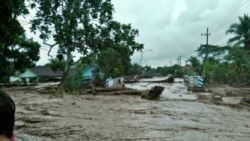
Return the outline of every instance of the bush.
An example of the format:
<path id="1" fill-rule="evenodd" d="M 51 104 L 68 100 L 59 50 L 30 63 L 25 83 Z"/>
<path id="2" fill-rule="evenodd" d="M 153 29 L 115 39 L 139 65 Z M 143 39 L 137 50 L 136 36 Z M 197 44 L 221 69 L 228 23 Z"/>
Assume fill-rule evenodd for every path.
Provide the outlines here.
<path id="1" fill-rule="evenodd" d="M 71 75 L 66 77 L 63 83 L 65 89 L 69 91 L 71 91 L 80 90 L 83 80 L 82 74 L 81 71 L 78 71 L 75 75 Z"/>

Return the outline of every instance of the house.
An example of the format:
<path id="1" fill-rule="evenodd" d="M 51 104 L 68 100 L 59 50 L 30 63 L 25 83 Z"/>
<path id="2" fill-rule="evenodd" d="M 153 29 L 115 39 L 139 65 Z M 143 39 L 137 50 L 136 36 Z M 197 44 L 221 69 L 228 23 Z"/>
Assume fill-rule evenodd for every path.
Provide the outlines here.
<path id="1" fill-rule="evenodd" d="M 97 67 L 93 65 L 89 65 L 82 70 L 82 75 L 84 79 L 92 79 L 96 76 L 100 76 L 98 77 L 102 79 L 104 78 L 104 73 Z"/>
<path id="2" fill-rule="evenodd" d="M 22 73 L 17 75 L 17 77 L 24 81 L 24 82 L 29 83 L 45 82 L 54 81 L 60 81 L 63 75 L 63 72 L 61 71 L 54 71 L 48 66 L 36 66 L 38 67 L 29 68 L 25 70 L 26 71 Z M 69 71 L 69 76 L 73 76 L 80 72 L 83 79 L 89 81 L 87 80 L 93 79 L 96 77 L 103 79 L 104 78 L 104 74 L 99 68 L 94 65 L 88 65 L 88 66 L 82 69 L 83 68 L 71 68 Z"/>
<path id="3" fill-rule="evenodd" d="M 104 79 L 104 72 L 99 68 L 93 65 L 88 65 L 88 66 L 84 68 L 82 72 L 83 78 L 85 80 L 94 79 L 95 77 L 96 76 L 97 76 L 102 79 Z M 122 77 L 112 78 L 110 77 L 106 79 L 105 82 L 105 86 L 107 87 L 111 87 L 113 86 L 122 84 L 124 80 L 124 78 Z"/>
<path id="4" fill-rule="evenodd" d="M 37 66 L 35 67 L 26 69 L 25 72 L 22 73 L 18 76 L 23 80 L 25 80 L 25 82 L 30 83 L 28 82 L 49 81 L 60 80 L 62 77 L 63 72 L 61 71 L 54 71 L 48 66 Z"/>

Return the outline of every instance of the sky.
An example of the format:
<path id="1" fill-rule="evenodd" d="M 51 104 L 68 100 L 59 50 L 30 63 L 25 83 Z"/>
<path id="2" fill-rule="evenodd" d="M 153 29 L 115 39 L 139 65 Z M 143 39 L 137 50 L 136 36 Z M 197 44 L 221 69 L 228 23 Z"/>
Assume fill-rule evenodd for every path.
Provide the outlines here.
<path id="1" fill-rule="evenodd" d="M 206 37 L 200 34 L 205 33 L 208 27 L 210 35 L 208 40 L 209 44 L 218 45 L 226 45 L 228 38 L 233 35 L 225 35 L 226 31 L 232 23 L 238 22 L 238 16 L 242 16 L 245 12 L 247 15 L 250 11 L 250 0 L 112 0 L 115 10 L 112 17 L 119 22 L 132 25 L 132 27 L 139 30 L 139 35 L 136 39 L 137 42 L 144 44 L 143 57 L 141 52 L 136 52 L 131 58 L 133 63 L 137 63 L 143 65 L 143 66 L 148 65 L 155 67 L 160 66 L 168 66 L 177 64 L 177 58 L 181 55 L 181 64 L 185 66 L 185 61 L 191 56 L 197 56 L 196 50 L 201 44 L 206 44 Z M 42 49 L 40 51 L 41 58 L 37 63 L 37 65 L 42 65 L 48 62 L 47 50 L 48 46 L 44 45 L 37 35 L 29 32 L 28 25 L 23 18 L 20 22 L 25 26 L 27 37 L 32 37 L 42 45 Z M 56 49 L 52 50 L 52 55 L 56 55 Z"/>

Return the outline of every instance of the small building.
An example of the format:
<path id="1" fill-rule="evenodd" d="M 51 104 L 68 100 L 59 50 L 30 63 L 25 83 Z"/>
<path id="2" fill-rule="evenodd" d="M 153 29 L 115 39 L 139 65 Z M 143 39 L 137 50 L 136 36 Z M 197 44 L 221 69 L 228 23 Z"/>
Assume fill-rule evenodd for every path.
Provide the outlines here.
<path id="1" fill-rule="evenodd" d="M 55 81 L 59 81 L 62 79 L 63 73 L 62 71 L 54 71 L 48 66 L 37 66 L 35 67 L 26 69 L 23 73 L 20 73 L 20 74 L 16 76 L 25 82 L 28 83 L 46 82 Z M 94 65 L 88 65 L 87 67 L 83 68 L 71 68 L 69 71 L 69 76 L 72 76 L 78 74 L 76 73 L 81 73 L 82 78 L 85 80 L 95 79 L 95 77 L 97 77 L 101 79 L 104 79 L 104 75 L 103 71 Z"/>
<path id="2" fill-rule="evenodd" d="M 37 66 L 35 67 L 26 69 L 25 72 L 21 73 L 19 76 L 22 80 L 26 80 L 24 81 L 28 83 L 33 82 L 39 82 L 37 81 L 41 82 L 56 81 L 61 79 L 62 77 L 63 72 L 61 71 L 54 71 L 48 66 Z"/>
<path id="3" fill-rule="evenodd" d="M 84 79 L 92 79 L 96 76 L 97 76 L 102 79 L 104 78 L 104 74 L 102 70 L 97 67 L 93 65 L 88 65 L 88 66 L 84 68 L 82 72 L 83 78 Z"/>

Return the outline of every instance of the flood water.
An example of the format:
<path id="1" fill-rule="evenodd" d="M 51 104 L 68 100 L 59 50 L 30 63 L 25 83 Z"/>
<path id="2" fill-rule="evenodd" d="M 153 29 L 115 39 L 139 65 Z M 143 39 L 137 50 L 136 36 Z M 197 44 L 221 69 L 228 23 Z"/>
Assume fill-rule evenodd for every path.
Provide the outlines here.
<path id="1" fill-rule="evenodd" d="M 144 90 L 149 89 L 156 85 L 164 86 L 165 88 L 159 100 L 155 101 L 151 101 L 142 99 L 138 96 L 133 96 L 121 95 L 117 96 L 95 95 L 64 95 L 64 97 L 59 97 L 51 95 L 38 94 L 36 91 L 24 90 L 7 90 L 15 101 L 17 106 L 15 134 L 19 140 L 28 141 L 62 141 L 89 140 L 93 141 L 108 140 L 115 141 L 119 140 L 126 141 L 142 141 L 146 140 L 159 141 L 233 141 L 247 141 L 250 137 L 250 114 L 246 107 L 231 106 L 225 105 L 219 105 L 209 102 L 200 101 L 197 95 L 210 95 L 210 93 L 199 94 L 188 91 L 183 83 L 149 83 L 142 82 L 138 83 L 125 85 L 128 87 Z M 230 98 L 223 98 L 230 103 Z"/>
<path id="2" fill-rule="evenodd" d="M 128 84 L 125 86 L 127 87 L 139 90 L 147 90 L 157 85 L 157 86 L 161 86 L 164 87 L 164 91 L 162 93 L 160 97 L 160 100 L 172 100 L 176 99 L 191 100 L 196 100 L 197 98 L 197 94 L 193 94 L 192 92 L 187 91 L 187 87 L 182 83 L 183 81 L 183 79 L 175 79 L 175 83 L 156 83 L 142 82 L 145 81 L 153 81 L 164 80 L 164 78 L 154 78 L 150 79 L 142 79 L 140 83 L 136 83 Z"/>
<path id="3" fill-rule="evenodd" d="M 144 127 L 146 131 L 142 136 L 146 136 L 151 140 L 174 140 L 178 141 L 193 140 L 198 141 L 202 140 L 209 141 L 221 141 L 248 140 L 250 137 L 250 116 L 249 112 L 245 109 L 232 108 L 227 106 L 219 106 L 217 105 L 199 102 L 196 95 L 213 95 L 210 93 L 193 93 L 187 90 L 186 86 L 182 83 L 175 83 L 171 84 L 167 83 L 141 83 L 133 84 L 126 85 L 129 87 L 143 90 L 148 89 L 156 85 L 165 87 L 159 102 L 153 102 L 141 103 L 134 106 L 136 107 L 131 107 L 131 109 L 137 110 L 143 113 L 142 111 L 148 111 L 144 114 L 134 114 L 131 119 L 136 119 L 131 122 L 131 120 L 127 122 L 136 127 Z M 223 102 L 230 104 L 238 104 L 243 97 L 223 97 Z M 182 79 L 177 79 L 177 82 L 182 82 Z"/>

